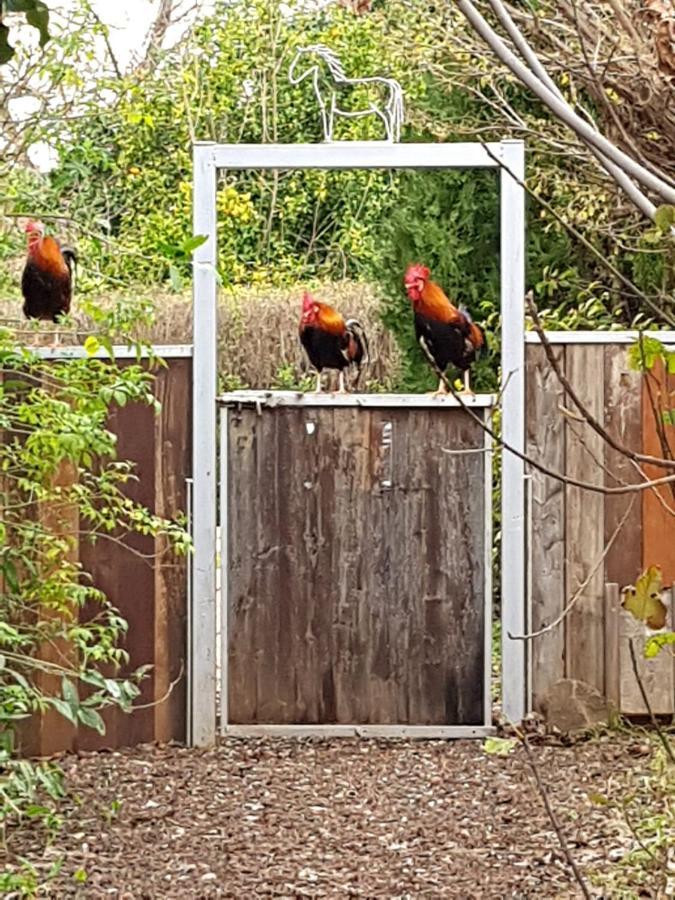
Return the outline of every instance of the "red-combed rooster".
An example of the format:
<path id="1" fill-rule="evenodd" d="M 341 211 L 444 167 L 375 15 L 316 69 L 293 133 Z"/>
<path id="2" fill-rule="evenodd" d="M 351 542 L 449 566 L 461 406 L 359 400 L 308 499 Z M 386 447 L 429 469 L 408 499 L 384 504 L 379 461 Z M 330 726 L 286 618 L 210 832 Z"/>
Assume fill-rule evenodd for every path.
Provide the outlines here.
<path id="1" fill-rule="evenodd" d="M 309 294 L 305 292 L 302 303 L 302 313 L 299 328 L 300 340 L 312 364 L 317 370 L 317 393 L 322 389 L 321 379 L 323 369 L 337 369 L 339 373 L 339 392 L 345 393 L 344 369 L 355 368 L 357 372 L 357 381 L 363 364 L 368 361 L 368 346 L 365 333 L 361 325 L 354 319 L 345 320 L 340 313 L 327 304 L 318 301 Z"/>
<path id="2" fill-rule="evenodd" d="M 55 238 L 44 235 L 44 226 L 42 222 L 29 221 L 25 227 L 27 238 L 27 258 L 22 277 L 22 291 L 24 298 L 23 312 L 26 317 L 50 321 L 57 323 L 60 316 L 69 314 L 72 294 L 72 271 L 77 259 L 75 252 L 69 248 L 62 248 Z"/>
<path id="3" fill-rule="evenodd" d="M 444 372 L 450 363 L 463 372 L 465 393 L 472 393 L 469 384 L 469 368 L 485 344 L 485 334 L 483 328 L 473 322 L 467 310 L 455 307 L 437 284 L 430 280 L 430 271 L 425 265 L 413 264 L 406 269 L 404 283 L 407 294 L 412 303 L 414 313 L 416 337 L 420 343 L 424 343 L 439 369 Z M 446 386 L 441 378 L 437 393 L 446 393 Z"/>

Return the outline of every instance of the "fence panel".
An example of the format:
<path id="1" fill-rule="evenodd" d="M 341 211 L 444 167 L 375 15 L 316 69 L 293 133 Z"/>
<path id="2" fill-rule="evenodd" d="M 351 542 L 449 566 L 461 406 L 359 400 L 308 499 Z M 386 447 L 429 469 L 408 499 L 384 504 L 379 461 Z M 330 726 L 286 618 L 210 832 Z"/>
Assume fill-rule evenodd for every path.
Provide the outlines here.
<path id="1" fill-rule="evenodd" d="M 649 564 L 662 566 L 665 585 L 671 585 L 675 576 L 675 519 L 669 509 L 675 504 L 670 486 L 635 494 L 603 495 L 563 484 L 530 468 L 532 495 L 529 526 L 531 619 L 534 631 L 545 628 L 558 618 L 580 590 L 564 623 L 531 642 L 532 706 L 540 711 L 549 688 L 562 677 L 575 678 L 596 687 L 628 714 L 635 712 L 634 687 L 626 660 L 628 635 L 633 633 L 619 608 L 619 588 L 633 582 Z M 628 366 L 629 337 L 623 333 L 552 333 L 553 347 L 559 365 L 584 404 L 620 446 L 662 457 L 666 443 L 675 456 L 675 429 L 672 417 L 663 418 L 659 411 L 675 406 L 675 378 L 658 368 L 644 377 Z M 610 487 L 635 483 L 645 480 L 633 462 L 608 444 L 585 422 L 559 383 L 538 340 L 530 334 L 526 346 L 527 380 L 527 454 L 569 477 Z M 675 702 L 673 695 L 664 703 L 663 679 L 653 699 L 662 712 L 672 712 Z M 643 474 L 652 479 L 663 475 L 665 470 L 645 465 Z M 672 677 L 665 682 L 671 696 Z M 675 343 L 672 334 L 664 342 Z"/>
<path id="2" fill-rule="evenodd" d="M 123 643 L 131 658 L 121 675 L 128 674 L 144 664 L 152 667 L 142 686 L 137 709 L 129 715 L 115 709 L 104 710 L 105 735 L 59 722 L 55 712 L 34 717 L 20 730 L 21 749 L 27 755 L 47 755 L 66 750 L 86 750 L 127 746 L 154 740 L 186 739 L 187 619 L 187 561 L 170 553 L 163 540 L 137 535 L 98 539 L 94 545 L 82 535 L 76 550 L 85 570 L 127 621 L 130 627 Z M 154 394 L 163 406 L 158 416 L 151 407 L 134 404 L 112 410 L 107 427 L 117 436 L 118 458 L 134 462 L 137 479 L 124 488 L 129 496 L 159 515 L 171 517 L 186 510 L 186 481 L 191 469 L 191 397 L 192 363 L 190 347 L 160 348 L 155 350 L 166 359 L 167 368 L 157 369 Z M 83 621 L 96 614 L 98 607 L 93 604 L 79 613 Z M 82 527 L 76 517 L 69 525 L 75 534 Z M 120 358 L 119 365 L 130 365 L 131 359 Z M 39 513 L 48 517 L 49 509 Z"/>

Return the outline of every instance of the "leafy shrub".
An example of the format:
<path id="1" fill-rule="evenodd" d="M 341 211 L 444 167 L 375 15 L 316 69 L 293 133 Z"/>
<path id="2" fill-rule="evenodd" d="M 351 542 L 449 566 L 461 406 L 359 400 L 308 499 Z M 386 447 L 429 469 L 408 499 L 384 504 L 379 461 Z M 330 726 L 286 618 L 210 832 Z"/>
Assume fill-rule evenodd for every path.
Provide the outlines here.
<path id="1" fill-rule="evenodd" d="M 111 408 L 131 402 L 156 404 L 152 392 L 152 374 L 142 365 L 119 367 L 111 360 L 89 358 L 52 362 L 21 345 L 12 331 L 1 327 L 0 336 L 0 646 L 0 828 L 25 820 L 36 820 L 50 829 L 58 826 L 57 806 L 64 789 L 57 768 L 14 758 L 17 727 L 31 715 L 52 710 L 77 725 L 104 731 L 100 710 L 111 705 L 130 710 L 145 670 L 123 678 L 115 674 L 129 658 L 118 642 L 128 626 L 84 570 L 75 552 L 78 542 L 108 539 L 125 542 L 129 534 L 164 536 L 175 552 L 186 552 L 190 543 L 181 523 L 160 518 L 126 496 L 125 487 L 134 476 L 132 465 L 117 458 L 114 435 L 105 426 Z M 99 324 L 111 324 L 120 313 L 116 307 L 110 316 L 99 314 Z M 16 879 L 30 881 L 31 872 L 15 873 Z M 90 338 L 89 347 L 109 343 L 104 335 L 99 342 Z"/>

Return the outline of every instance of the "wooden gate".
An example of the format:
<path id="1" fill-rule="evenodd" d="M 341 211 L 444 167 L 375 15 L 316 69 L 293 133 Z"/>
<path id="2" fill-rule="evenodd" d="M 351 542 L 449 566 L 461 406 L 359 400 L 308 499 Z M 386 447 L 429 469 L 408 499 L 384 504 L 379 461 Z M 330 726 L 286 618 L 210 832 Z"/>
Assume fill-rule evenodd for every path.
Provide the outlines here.
<path id="1" fill-rule="evenodd" d="M 484 430 L 451 400 L 425 396 L 306 394 L 238 392 L 221 397 L 222 662 L 221 729 L 223 733 L 403 734 L 433 736 L 471 736 L 486 733 L 491 723 L 490 681 L 491 589 L 491 454 Z M 476 397 L 470 406 L 482 420 L 489 420 L 492 397 Z"/>

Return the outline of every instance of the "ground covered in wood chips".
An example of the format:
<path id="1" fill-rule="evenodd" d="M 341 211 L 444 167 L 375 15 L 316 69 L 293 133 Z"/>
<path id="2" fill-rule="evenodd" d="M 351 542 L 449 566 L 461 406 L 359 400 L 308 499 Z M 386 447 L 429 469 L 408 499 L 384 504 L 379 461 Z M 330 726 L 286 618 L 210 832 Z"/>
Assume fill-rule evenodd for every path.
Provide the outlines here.
<path id="1" fill-rule="evenodd" d="M 73 798 L 67 805 L 65 828 L 46 855 L 36 836 L 25 832 L 10 840 L 10 849 L 46 871 L 56 858 L 63 858 L 62 872 L 51 885 L 48 896 L 104 898 L 319 897 L 559 897 L 578 896 L 520 746 L 504 756 L 486 754 L 480 742 L 394 742 L 338 739 L 329 741 L 232 739 L 207 752 L 168 746 L 68 757 L 63 761 Z M 586 872 L 607 870 L 632 847 L 631 835 L 601 798 L 621 796 L 623 777 L 648 770 L 650 745 L 639 737 L 608 735 L 570 746 L 552 743 L 533 744 L 533 753 L 580 867 Z"/>

